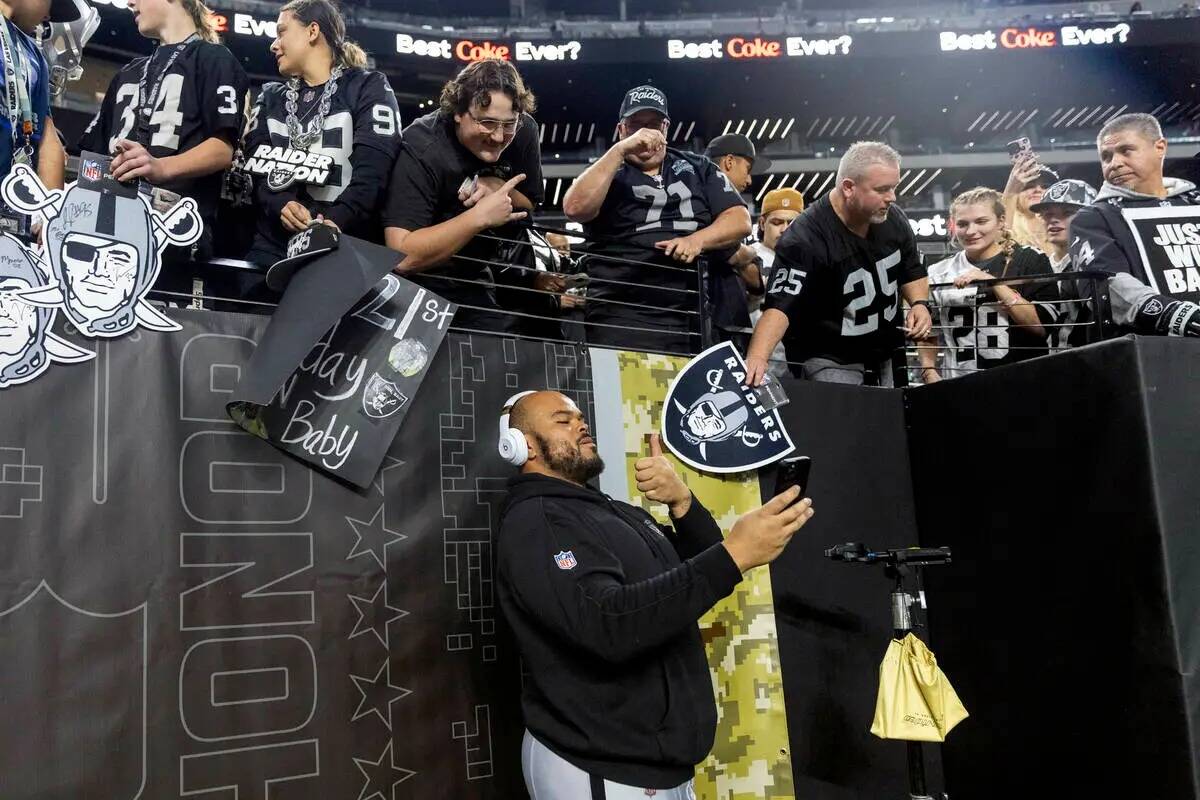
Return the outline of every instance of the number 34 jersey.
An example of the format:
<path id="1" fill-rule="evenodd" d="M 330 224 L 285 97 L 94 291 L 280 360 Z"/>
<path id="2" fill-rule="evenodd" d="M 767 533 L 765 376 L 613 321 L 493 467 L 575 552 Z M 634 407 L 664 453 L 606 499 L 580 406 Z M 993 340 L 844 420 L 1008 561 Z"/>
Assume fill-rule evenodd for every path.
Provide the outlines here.
<path id="1" fill-rule="evenodd" d="M 145 145 L 153 157 L 162 158 L 184 153 L 212 137 L 222 138 L 236 146 L 241 134 L 248 79 L 239 61 L 223 45 L 194 40 L 171 62 L 168 74 L 161 74 L 176 49 L 175 45 L 159 46 L 151 56 L 135 59 L 120 70 L 110 83 L 99 112 L 86 129 L 79 143 L 80 150 L 111 154 L 120 139 L 138 140 L 138 108 L 149 103 L 151 97 L 139 98 L 139 85 L 146 70 L 146 95 L 152 95 L 161 75 L 162 79 L 157 101 L 147 120 Z M 206 222 L 211 223 L 222 185 L 222 172 L 210 175 L 164 183 L 161 187 L 195 199 Z"/>
<path id="2" fill-rule="evenodd" d="M 845 364 L 862 363 L 872 367 L 887 359 L 903 342 L 900 286 L 925 277 L 926 271 L 920 260 L 911 226 L 903 212 L 893 204 L 884 223 L 871 225 L 865 238 L 853 234 L 836 214 L 828 195 L 807 207 L 782 235 L 777 247 L 765 308 L 782 310 L 789 318 L 785 341 L 789 362 L 821 357 Z"/>

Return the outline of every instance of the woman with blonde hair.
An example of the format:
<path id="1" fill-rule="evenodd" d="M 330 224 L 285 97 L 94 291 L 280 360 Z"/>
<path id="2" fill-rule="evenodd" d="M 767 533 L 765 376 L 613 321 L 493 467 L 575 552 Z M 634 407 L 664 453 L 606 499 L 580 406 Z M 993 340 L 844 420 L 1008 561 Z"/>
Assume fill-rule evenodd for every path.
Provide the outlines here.
<path id="1" fill-rule="evenodd" d="M 155 201 L 169 206 L 181 196 L 193 198 L 206 225 L 205 237 L 188 252 L 173 255 L 205 259 L 211 254 L 212 228 L 223 184 L 224 171 L 230 167 L 243 124 L 243 108 L 249 81 L 238 59 L 218 41 L 210 11 L 201 0 L 127 0 L 140 34 L 157 42 L 151 55 L 132 60 L 113 77 L 98 114 L 87 128 L 79 144 L 79 149 L 113 156 L 111 174 L 120 181 L 141 180 L 150 186 Z M 190 279 L 170 273 L 169 266 L 159 283 L 182 283 L 190 293 Z"/>
<path id="2" fill-rule="evenodd" d="M 1025 284 L 1017 286 L 998 284 L 975 286 L 977 282 L 1055 274 L 1045 253 L 1018 243 L 1007 226 L 1002 194 L 980 186 L 956 196 L 950 210 L 956 243 L 962 248 L 957 254 L 931 266 L 928 271 L 932 297 L 939 315 L 939 343 L 927 342 L 919 347 L 923 384 L 1047 354 L 1047 327 L 1056 323 L 1058 291 L 1054 282 Z M 940 372 L 937 363 L 939 344 L 945 359 Z"/>
<path id="3" fill-rule="evenodd" d="M 1024 155 L 1014 163 L 1003 196 L 1007 227 L 1018 244 L 1050 253 L 1050 246 L 1044 224 L 1038 215 L 1031 210 L 1032 206 L 1039 203 L 1047 187 L 1057 180 L 1057 174 L 1037 161 L 1034 155 Z"/>
<path id="4" fill-rule="evenodd" d="M 401 124 L 394 94 L 384 73 L 367 69 L 364 50 L 347 39 L 344 17 L 331 0 L 292 0 L 281 7 L 277 22 L 277 36 L 271 46 L 283 82 L 266 83 L 256 102 L 244 144 L 247 171 L 253 173 L 258 214 L 256 234 L 248 259 L 267 266 L 284 257 L 288 239 L 315 223 L 326 222 L 362 239 L 383 240 L 378 217 L 390 171 L 401 145 Z"/>

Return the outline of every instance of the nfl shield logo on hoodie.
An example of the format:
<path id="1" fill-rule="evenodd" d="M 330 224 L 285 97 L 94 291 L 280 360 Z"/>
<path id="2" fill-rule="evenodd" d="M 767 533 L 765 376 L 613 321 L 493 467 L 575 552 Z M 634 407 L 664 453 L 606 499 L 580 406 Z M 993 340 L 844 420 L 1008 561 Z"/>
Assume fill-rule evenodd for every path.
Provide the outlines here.
<path id="1" fill-rule="evenodd" d="M 566 550 L 554 555 L 555 562 L 560 569 L 565 570 L 569 570 L 575 567 L 577 563 L 572 551 Z"/>

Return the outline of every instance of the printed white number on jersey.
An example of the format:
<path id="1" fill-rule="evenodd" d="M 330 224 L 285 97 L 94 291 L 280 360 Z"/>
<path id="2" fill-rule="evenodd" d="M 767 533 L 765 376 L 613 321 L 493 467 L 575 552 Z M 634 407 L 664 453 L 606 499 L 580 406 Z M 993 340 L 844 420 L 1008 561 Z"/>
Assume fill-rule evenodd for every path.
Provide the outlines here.
<path id="1" fill-rule="evenodd" d="M 654 186 L 639 185 L 633 187 L 633 194 L 640 199 L 651 201 L 651 206 L 647 213 L 646 222 L 635 229 L 639 231 L 653 230 L 660 227 L 659 223 L 665 210 L 673 197 L 677 200 L 681 219 L 673 220 L 672 229 L 678 231 L 696 231 L 700 225 L 694 218 L 692 199 L 693 195 L 687 185 L 680 181 L 675 181 L 667 186 L 665 190 Z"/>
<path id="2" fill-rule="evenodd" d="M 150 125 L 154 130 L 151 140 L 151 146 L 177 150 L 180 142 L 178 130 L 183 124 L 184 116 L 180 109 L 180 105 L 184 81 L 184 75 L 180 73 L 170 73 L 163 80 L 158 101 L 150 119 Z"/>
<path id="3" fill-rule="evenodd" d="M 895 319 L 899 305 L 896 298 L 898 280 L 893 275 L 900 261 L 900 250 L 874 263 L 873 269 L 860 268 L 847 276 L 843 289 L 845 297 L 850 298 L 844 309 L 842 335 L 855 336 L 870 334 L 878 330 L 885 319 L 890 322 Z M 881 293 L 886 301 L 884 307 L 872 312 L 871 309 Z"/>
<path id="4" fill-rule="evenodd" d="M 238 106 L 236 90 L 233 86 L 225 85 L 218 87 L 217 92 L 225 102 L 218 108 L 218 113 L 224 115 L 237 114 L 239 109 Z"/>
<path id="5" fill-rule="evenodd" d="M 309 147 L 307 151 L 331 157 L 333 161 L 329 181 L 324 187 L 308 186 L 308 193 L 315 200 L 322 202 L 335 202 L 351 180 L 353 169 L 350 159 L 353 148 L 353 120 L 349 111 L 341 111 L 326 118 L 321 139 Z M 267 116 L 266 120 L 271 136 L 287 143 L 290 135 L 286 125 L 283 121 Z"/>
<path id="6" fill-rule="evenodd" d="M 135 122 L 135 108 L 138 92 L 137 84 L 128 83 L 122 85 L 115 96 L 114 111 L 120 110 L 121 125 L 116 135 L 109 140 L 108 153 L 114 152 L 118 141 L 129 137 L 133 130 Z"/>
<path id="7" fill-rule="evenodd" d="M 803 280 L 807 277 L 807 272 L 794 267 L 789 269 L 776 269 L 769 292 L 774 293 L 782 293 L 795 296 L 799 294 L 803 286 Z"/>
<path id="8" fill-rule="evenodd" d="M 373 129 L 375 134 L 388 137 L 394 136 L 397 132 L 399 126 L 396 112 L 390 107 L 384 104 L 376 104 L 372 110 L 372 117 L 374 121 Z"/>

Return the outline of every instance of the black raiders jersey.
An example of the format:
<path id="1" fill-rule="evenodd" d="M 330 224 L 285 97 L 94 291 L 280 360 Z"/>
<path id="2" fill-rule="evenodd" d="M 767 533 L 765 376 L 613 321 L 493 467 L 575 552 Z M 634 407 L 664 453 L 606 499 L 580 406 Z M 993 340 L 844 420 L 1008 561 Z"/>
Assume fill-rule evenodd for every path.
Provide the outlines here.
<path id="1" fill-rule="evenodd" d="M 745 205 L 739 193 L 713 161 L 705 156 L 667 148 L 667 153 L 658 175 L 649 175 L 626 162 L 618 168 L 597 217 L 584 225 L 585 234 L 596 242 L 587 249 L 596 256 L 586 259 L 588 275 L 602 279 L 617 280 L 678 290 L 697 290 L 695 268 L 672 260 L 655 247 L 656 243 L 688 235 L 709 226 L 723 211 Z M 589 285 L 588 296 L 638 301 L 646 306 L 696 309 L 697 297 L 678 291 L 661 292 L 601 283 Z M 632 260 L 662 264 L 663 268 L 603 260 L 603 254 Z"/>
<path id="2" fill-rule="evenodd" d="M 800 362 L 818 356 L 846 364 L 861 363 L 873 367 L 889 358 L 903 342 L 900 286 L 925 277 L 926 272 L 918 253 L 912 229 L 904 213 L 893 204 L 884 223 L 870 225 L 866 239 L 851 232 L 836 214 L 828 194 L 809 206 L 787 229 L 778 241 L 765 307 L 779 309 L 790 318 L 785 343 L 789 361 Z"/>
<path id="3" fill-rule="evenodd" d="M 337 224 L 345 233 L 378 240 L 378 212 L 392 165 L 401 146 L 400 116 L 393 91 L 384 74 L 359 68 L 349 68 L 340 76 L 319 136 L 306 149 L 311 156 L 310 165 L 319 168 L 320 176 L 311 183 L 299 180 L 277 191 L 268 185 L 267 173 L 254 174 L 255 196 L 260 208 L 256 248 L 282 252 L 290 235 L 283 227 L 278 216 L 288 201 L 299 201 L 314 217 L 320 213 Z M 275 81 L 264 86 L 252 110 L 243 147 L 247 171 L 258 164 L 266 164 L 292 146 L 287 122 L 286 85 Z M 297 99 L 297 118 L 304 129 L 318 113 L 324 86 L 301 87 Z"/>
<path id="4" fill-rule="evenodd" d="M 142 143 L 155 158 L 164 158 L 185 152 L 216 136 L 235 146 L 241 135 L 248 78 L 237 58 L 223 45 L 196 40 L 188 44 L 172 62 L 175 45 L 159 46 L 150 56 L 135 59 L 121 69 L 110 83 L 99 112 L 86 129 L 79 143 L 79 149 L 110 155 L 120 139 L 139 140 L 139 109 L 153 98 L 139 98 L 139 85 L 146 70 L 145 93 L 150 96 L 162 78 L 155 107 L 151 109 Z M 212 222 L 222 186 L 222 173 L 168 182 L 160 187 L 195 199 L 207 226 Z M 169 62 L 171 66 L 166 74 L 162 72 Z"/>

